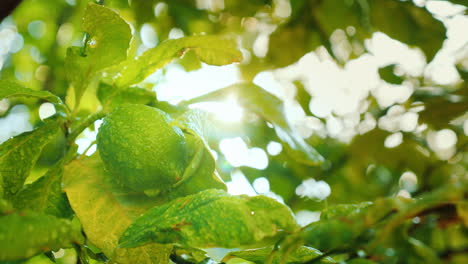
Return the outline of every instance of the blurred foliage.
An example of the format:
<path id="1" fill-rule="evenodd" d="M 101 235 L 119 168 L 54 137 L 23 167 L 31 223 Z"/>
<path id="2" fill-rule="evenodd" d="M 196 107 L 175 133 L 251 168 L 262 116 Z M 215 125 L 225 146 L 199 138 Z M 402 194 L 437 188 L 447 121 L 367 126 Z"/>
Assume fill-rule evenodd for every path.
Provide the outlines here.
<path id="1" fill-rule="evenodd" d="M 0 264 L 14 263 L 218 263 L 198 247 L 239 246 L 224 257 L 221 263 L 468 263 L 468 68 L 467 43 L 462 43 L 456 51 L 444 51 L 450 31 L 447 21 L 434 13 L 427 2 L 447 2 L 462 8 L 455 16 L 466 18 L 468 1 L 332 0 L 173 0 L 169 1 L 155 0 L 24 0 L 0 25 L 0 128 L 11 137 L 0 145 Z M 77 152 L 78 141 L 97 131 L 95 122 L 125 103 L 146 105 L 166 111 L 181 129 L 201 138 L 217 154 L 216 171 L 227 182 L 241 172 L 252 186 L 259 178 L 266 178 L 270 188 L 264 195 L 282 200 L 289 208 L 262 196 L 263 203 L 248 204 L 239 196 L 227 196 L 218 201 L 202 192 L 173 201 L 128 191 L 113 183 L 98 154 L 84 158 L 86 151 Z M 376 68 L 377 87 L 365 94 L 356 113 L 357 126 L 343 128 L 338 136 L 332 133 L 332 120 L 350 121 L 335 111 L 325 117 L 317 115 L 312 107 L 321 83 L 309 83 L 303 75 L 280 80 L 284 94 L 252 82 L 262 73 L 276 73 L 304 66 L 305 55 L 313 54 L 323 63 L 314 69 L 332 64 L 340 70 L 349 70 L 350 64 L 372 53 L 371 41 L 377 31 L 424 56 L 421 73 L 412 73 L 396 60 L 383 63 Z M 157 70 L 163 77 L 169 67 L 178 67 L 187 71 L 203 70 L 204 64 L 222 65 L 237 63 L 242 82 L 175 104 L 158 100 L 153 75 Z M 259 148 L 268 152 L 268 165 L 263 169 L 233 164 L 220 145 L 223 139 L 240 137 L 249 149 Z M 222 122 L 211 114 L 189 110 L 194 104 L 223 101 L 232 97 L 244 111 L 241 123 Z M 431 76 L 430 69 L 437 67 L 437 58 L 450 52 L 456 79 L 449 83 L 437 82 L 437 76 Z M 376 90 L 384 86 L 392 89 L 409 88 L 409 95 L 403 100 L 386 105 L 379 101 Z M 10 121 L 18 104 L 28 106 L 31 131 L 15 131 L 16 122 Z M 320 214 L 320 221 L 304 223 L 302 228 L 288 222 L 286 230 L 271 227 L 289 219 L 294 212 L 299 223 L 301 212 Z M 329 186 L 332 191 L 323 199 L 303 192 L 320 184 Z M 124 230 L 138 247 L 128 248 L 117 247 Z M 45 118 L 39 112 L 45 102 L 54 104 L 55 115 Z M 282 146 L 277 154 L 267 149 L 273 141 Z M 365 82 L 373 83 L 372 71 L 368 71 Z M 406 119 L 414 120 L 414 127 L 403 126 Z M 304 75 L 314 74 L 311 69 L 302 69 Z M 167 230 L 160 230 L 160 223 L 166 223 Z"/>

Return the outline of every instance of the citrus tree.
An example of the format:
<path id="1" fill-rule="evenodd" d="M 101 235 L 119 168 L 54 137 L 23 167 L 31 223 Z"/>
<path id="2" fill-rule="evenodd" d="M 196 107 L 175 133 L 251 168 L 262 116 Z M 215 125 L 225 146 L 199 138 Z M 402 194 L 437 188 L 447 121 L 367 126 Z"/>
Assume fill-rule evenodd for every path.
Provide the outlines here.
<path id="1" fill-rule="evenodd" d="M 0 31 L 0 129 L 0 263 L 247 263 L 468 263 L 468 118 L 468 38 L 452 29 L 467 22 L 466 0 L 433 1 L 365 0 L 254 0 L 248 1 L 216 0 L 131 0 L 88 1 L 84 0 L 24 0 L 10 13 L 4 11 Z M 173 68 L 193 73 L 222 66 L 219 71 L 237 70 L 237 81 L 194 96 L 180 96 L 183 100 L 165 100 L 160 85 Z M 188 81 L 172 93 L 193 94 L 193 90 L 204 90 Z M 240 121 L 228 114 L 230 102 L 242 110 Z M 236 191 L 232 188 L 241 177 L 252 191 Z M 448 58 L 450 72 L 436 72 L 443 58 Z M 200 105 L 219 103 L 213 112 Z M 438 8 L 452 10 L 445 16 Z M 214 73 L 202 82 L 218 78 Z"/>

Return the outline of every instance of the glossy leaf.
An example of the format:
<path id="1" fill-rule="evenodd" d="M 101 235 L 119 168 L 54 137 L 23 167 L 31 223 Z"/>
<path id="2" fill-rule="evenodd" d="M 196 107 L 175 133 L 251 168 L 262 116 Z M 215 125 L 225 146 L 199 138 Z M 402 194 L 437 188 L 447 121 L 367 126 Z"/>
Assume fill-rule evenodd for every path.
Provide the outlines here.
<path id="1" fill-rule="evenodd" d="M 284 141 L 294 150 L 295 150 L 294 155 L 302 162 L 313 165 L 319 164 L 323 162 L 323 157 L 313 148 L 305 142 L 303 138 L 298 135 L 291 127 L 285 115 L 283 102 L 278 98 L 255 84 L 249 83 L 239 83 L 201 96 L 187 102 L 185 104 L 190 104 L 198 102 L 223 100 L 230 97 L 235 97 L 240 105 L 258 115 L 267 121 L 275 125 L 275 128 L 278 136 Z M 300 156 L 297 152 L 301 152 Z"/>
<path id="2" fill-rule="evenodd" d="M 28 209 L 34 211 L 41 212 L 58 217 L 68 217 L 72 214 L 66 198 L 61 186 L 63 169 L 59 167 L 50 170 L 42 177 L 31 184 L 27 185 L 14 196 L 13 201 L 15 208 L 22 210 Z"/>
<path id="3" fill-rule="evenodd" d="M 4 216 L 0 216 L 0 261 L 16 260 L 30 257 L 42 252 L 70 247 L 74 244 L 79 244 L 83 243 L 83 239 L 80 228 L 73 224 L 68 220 L 60 219 L 49 215 L 29 211 L 12 213 Z"/>
<path id="4" fill-rule="evenodd" d="M 281 256 L 275 255 L 272 260 L 271 264 L 278 264 L 283 263 L 287 264 L 298 263 L 304 263 L 311 260 L 319 257 L 323 255 L 323 253 L 313 248 L 305 246 L 302 246 L 289 253 L 285 262 L 281 262 Z M 244 250 L 245 251 L 239 251 L 231 252 L 223 258 L 223 262 L 227 262 L 231 259 L 235 258 L 239 258 L 250 261 L 257 264 L 265 264 L 273 249 L 273 247 L 264 247 L 264 248 Z M 334 263 L 338 263 L 329 257 L 325 257 L 316 261 L 317 264 Z"/>
<path id="5" fill-rule="evenodd" d="M 297 226 L 289 208 L 270 198 L 263 196 L 231 196 L 224 191 L 212 189 L 177 199 L 158 207 L 153 208 L 135 221 L 123 234 L 119 241 L 120 247 L 133 247 L 150 242 L 167 243 L 177 243 L 193 247 L 220 247 L 231 248 L 251 245 L 276 236 L 283 232 L 290 232 L 296 230 Z"/>
<path id="6" fill-rule="evenodd" d="M 20 190 L 30 171 L 36 162 L 43 148 L 54 136 L 60 128 L 61 122 L 57 121 L 50 121 L 33 131 L 24 133 L 12 138 L 0 145 L 0 179 L 2 182 L 3 189 L 6 196 L 10 196 L 16 193 Z M 0 196 L 1 194 L 1 187 L 0 189 Z"/>
<path id="7" fill-rule="evenodd" d="M 143 194 L 133 194 L 121 189 L 113 183 L 111 178 L 106 173 L 98 154 L 97 153 L 92 156 L 83 160 L 75 160 L 65 167 L 64 176 L 64 188 L 73 209 L 80 220 L 87 238 L 95 245 L 102 250 L 107 257 L 113 261 L 123 264 L 130 263 L 162 263 L 160 264 L 168 263 L 170 254 L 172 247 L 168 245 L 164 245 L 152 244 L 130 249 L 117 248 L 117 243 L 120 236 L 123 232 L 132 222 L 137 216 L 144 212 L 150 207 L 160 203 L 159 201 L 151 200 Z"/>
<path id="8" fill-rule="evenodd" d="M 89 2 L 83 17 L 82 29 L 89 35 L 89 39 L 84 48 L 72 47 L 68 49 L 65 65 L 67 76 L 73 85 L 75 90 L 75 100 L 78 104 L 85 90 L 94 76 L 94 74 L 103 69 L 116 64 L 126 59 L 131 36 L 131 31 L 129 25 L 115 12 L 109 8 Z"/>
<path id="9" fill-rule="evenodd" d="M 187 51 L 192 50 L 201 61 L 213 65 L 224 65 L 242 61 L 242 54 L 238 49 L 235 39 L 227 37 L 217 36 L 192 36 L 176 39 L 166 40 L 159 45 L 145 52 L 134 60 L 129 60 L 124 63 L 116 81 L 117 87 L 123 87 L 138 83 L 142 81 L 148 76 L 164 66 L 173 60 L 180 57 Z"/>

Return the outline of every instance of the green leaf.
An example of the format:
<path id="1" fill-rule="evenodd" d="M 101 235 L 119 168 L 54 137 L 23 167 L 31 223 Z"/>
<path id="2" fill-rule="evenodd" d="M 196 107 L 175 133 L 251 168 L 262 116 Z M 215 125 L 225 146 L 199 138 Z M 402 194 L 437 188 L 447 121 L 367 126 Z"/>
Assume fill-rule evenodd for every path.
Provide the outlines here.
<path id="1" fill-rule="evenodd" d="M 425 108 L 420 114 L 420 118 L 422 122 L 429 124 L 434 127 L 439 128 L 448 127 L 451 121 L 456 118 L 465 114 L 468 110 L 468 97 L 452 96 L 440 96 L 433 98 L 427 99 L 425 102 Z M 458 98 L 454 102 L 453 98 Z"/>
<path id="2" fill-rule="evenodd" d="M 100 83 L 97 94 L 99 100 L 105 109 L 111 110 L 118 106 L 126 103 L 131 104 L 152 104 L 156 103 L 156 93 L 153 91 L 145 89 L 134 87 L 129 87 L 125 89 L 116 89 L 116 88 L 104 83 Z"/>
<path id="3" fill-rule="evenodd" d="M 165 243 L 177 243 L 193 247 L 218 247 L 231 248 L 256 244 L 266 239 L 275 237 L 285 232 L 291 232 L 296 230 L 297 226 L 289 208 L 273 199 L 263 196 L 248 197 L 244 195 L 240 196 L 233 196 L 221 190 L 212 189 L 177 199 L 158 207 L 153 208 L 135 221 L 123 234 L 119 241 L 119 247 L 133 247 L 150 242 Z"/>
<path id="4" fill-rule="evenodd" d="M 126 52 L 128 48 L 131 38 L 131 33 L 130 26 L 115 12 L 111 9 L 104 6 L 89 2 L 84 14 L 82 27 L 84 31 L 90 35 L 90 39 L 86 45 L 85 55 L 94 66 L 95 69 L 103 69 L 112 65 L 119 63 L 127 58 Z"/>
<path id="5" fill-rule="evenodd" d="M 189 131 L 193 134 L 199 136 L 207 142 L 207 140 L 213 132 L 213 125 L 211 121 L 210 123 L 210 118 L 208 113 L 202 110 L 198 109 L 188 109 L 182 113 L 177 115 L 171 123 L 184 130 Z"/>
<path id="6" fill-rule="evenodd" d="M 374 204 L 371 202 L 361 202 L 363 203 L 353 204 L 338 204 L 327 208 L 322 212 L 321 217 L 323 219 L 327 219 L 344 216 L 354 216 L 360 213 L 368 207 Z"/>
<path id="7" fill-rule="evenodd" d="M 344 262 L 347 264 L 376 264 L 378 263 L 367 259 L 359 258 L 355 258 L 357 259 L 353 259 L 349 261 Z"/>
<path id="8" fill-rule="evenodd" d="M 48 101 L 54 104 L 58 112 L 64 113 L 68 113 L 68 110 L 59 97 L 47 91 L 38 91 L 27 88 L 21 85 L 16 82 L 7 80 L 0 80 L 0 99 L 6 98 L 19 97 L 30 97 L 37 98 Z"/>
<path id="9" fill-rule="evenodd" d="M 83 239 L 80 228 L 72 224 L 69 220 L 60 219 L 49 215 L 28 211 L 23 212 L 18 212 L 3 216 L 0 216 L 0 261 L 14 260 L 27 258 L 35 255 L 38 253 L 70 247 L 74 244 L 79 244 L 83 243 Z"/>
<path id="10" fill-rule="evenodd" d="M 167 197 L 172 200 L 172 199 L 188 195 L 197 193 L 203 190 L 210 189 L 214 189 L 227 190 L 227 187 L 216 171 L 216 162 L 207 144 L 196 134 L 188 133 L 184 133 L 187 140 L 187 146 L 192 152 L 191 156 L 199 160 L 196 164 L 198 165 L 190 165 L 191 175 L 190 177 L 176 186 L 167 193 Z"/>
<path id="11" fill-rule="evenodd" d="M 370 15 L 370 19 L 373 26 L 376 30 L 384 32 L 390 37 L 412 46 L 420 47 L 425 54 L 428 61 L 431 61 L 442 45 L 446 37 L 446 30 L 442 22 L 434 18 L 430 12 L 424 8 L 415 6 L 412 2 L 404 2 L 396 0 L 378 0 L 369 2 L 371 10 Z M 397 25 L 394 21 L 398 21 Z"/>
<path id="12" fill-rule="evenodd" d="M 457 213 L 458 215 L 462 220 L 466 228 L 467 226 L 468 228 L 468 201 L 464 201 L 457 204 Z"/>
<path id="13" fill-rule="evenodd" d="M 357 239 L 364 234 L 365 231 L 380 221 L 384 217 L 397 207 L 398 207 L 400 202 L 397 198 L 395 199 L 387 198 L 389 199 L 381 199 L 377 200 L 373 203 L 365 202 L 358 204 L 352 204 L 336 205 L 325 210 L 320 221 L 312 223 L 303 229 L 302 235 L 306 242 L 306 244 L 311 246 L 320 250 L 328 251 L 338 249 L 343 249 L 352 246 L 356 246 L 358 243 Z"/>
<path id="14" fill-rule="evenodd" d="M 377 232 L 376 239 L 373 243 L 374 246 L 380 244 L 391 236 L 397 228 L 409 218 L 412 217 L 417 216 L 427 210 L 428 210 L 450 204 L 456 204 L 464 200 L 468 192 L 467 183 L 452 183 L 441 187 L 438 189 L 431 192 L 425 193 L 410 203 L 405 204 L 400 207 L 397 213 L 388 218 L 384 227 Z"/>
<path id="15" fill-rule="evenodd" d="M 295 155 L 298 161 L 308 164 L 313 165 L 321 164 L 324 160 L 322 156 L 313 148 L 305 142 L 303 138 L 292 129 L 285 115 L 283 102 L 277 97 L 258 86 L 252 83 L 238 83 L 213 92 L 209 93 L 188 101 L 184 104 L 189 104 L 206 101 L 221 101 L 233 96 L 235 97 L 241 106 L 253 112 L 274 125 L 277 135 L 294 150 L 293 155 Z"/>
<path id="16" fill-rule="evenodd" d="M 7 80 L 0 80 L 0 99 L 14 97 L 33 97 L 49 101 L 49 102 L 57 104 L 62 104 L 61 99 L 53 94 L 47 91 L 38 91 L 27 88 L 15 82 Z"/>
<path id="17" fill-rule="evenodd" d="M 408 238 L 409 245 L 410 244 L 415 252 L 421 259 L 425 263 L 433 263 L 435 264 L 442 263 L 441 261 L 434 250 L 415 238 Z"/>
<path id="18" fill-rule="evenodd" d="M 275 255 L 272 260 L 271 264 L 290 263 L 304 263 L 311 260 L 323 255 L 323 253 L 316 249 L 306 246 L 302 246 L 289 253 L 285 262 L 281 262 L 281 256 Z M 227 262 L 231 259 L 235 258 L 239 258 L 250 261 L 257 264 L 265 264 L 273 249 L 273 247 L 264 247 L 264 248 L 244 250 L 245 251 L 239 251 L 231 252 L 223 258 L 223 262 Z M 317 264 L 336 263 L 334 260 L 329 257 L 326 257 L 316 261 Z"/>
<path id="19" fill-rule="evenodd" d="M 178 256 L 176 257 L 181 258 L 185 261 L 193 262 L 194 263 L 198 263 L 202 262 L 206 259 L 208 258 L 207 253 L 201 249 L 191 248 L 182 247 L 178 246 L 174 246 L 173 255 L 171 256 Z"/>
<path id="20" fill-rule="evenodd" d="M 116 82 L 118 87 L 123 87 L 138 83 L 142 81 L 147 77 L 173 60 L 180 57 L 191 49 L 201 61 L 211 65 L 224 65 L 242 61 L 242 53 L 237 49 L 237 44 L 234 38 L 219 36 L 191 36 L 178 39 L 172 39 L 164 41 L 159 45 L 145 52 L 140 56 L 133 60 L 129 60 L 122 64 L 122 69 L 118 75 Z"/>
<path id="21" fill-rule="evenodd" d="M 67 52 L 65 63 L 65 68 L 68 78 L 74 86 L 76 105 L 80 102 L 81 97 L 94 76 L 99 71 L 116 64 L 126 59 L 127 55 L 127 51 L 131 38 L 131 31 L 129 25 L 115 12 L 109 8 L 89 2 L 85 11 L 83 19 L 82 29 L 88 34 L 89 38 L 84 48 L 74 47 L 70 47 Z"/>
<path id="22" fill-rule="evenodd" d="M 161 202 L 150 199 L 143 194 L 134 194 L 128 193 L 115 185 L 105 171 L 104 166 L 97 153 L 92 156 L 81 160 L 75 160 L 65 167 L 64 176 L 64 188 L 73 209 L 80 220 L 87 237 L 89 241 L 101 249 L 108 258 L 117 263 L 125 264 L 128 263 L 159 263 L 163 264 L 169 262 L 169 256 L 173 246 L 153 244 L 130 249 L 117 248 L 118 239 L 126 228 L 130 225 L 135 218 L 144 212 L 149 208 Z"/>
<path id="23" fill-rule="evenodd" d="M 171 125 L 176 126 L 182 129 L 186 138 L 187 147 L 191 152 L 190 156 L 194 159 L 199 159 L 199 161 L 194 163 L 199 165 L 191 174 L 193 175 L 168 193 L 169 197 L 174 198 L 196 193 L 202 190 L 209 189 L 216 189 L 227 190 L 226 186 L 216 171 L 216 162 L 211 152 L 211 150 L 208 144 L 208 138 L 212 131 L 213 124 L 209 120 L 208 114 L 201 110 L 196 109 L 192 110 L 190 109 L 180 114 L 180 112 L 171 123 Z M 193 166 L 190 170 L 194 170 Z"/>
<path id="24" fill-rule="evenodd" d="M 56 120 L 48 122 L 34 131 L 24 133 L 12 138 L 0 145 L 0 181 L 0 187 L 3 186 L 3 191 L 6 196 L 10 196 L 16 193 L 20 190 L 29 174 L 31 169 L 36 162 L 44 146 L 53 138 L 60 128 L 61 122 Z M 1 188 L 0 189 L 0 196 L 1 194 Z"/>
<path id="25" fill-rule="evenodd" d="M 202 66 L 202 65 L 199 58 L 197 56 L 196 52 L 193 50 L 189 50 L 182 56 L 178 62 L 186 71 L 192 71 L 200 69 Z"/>
<path id="26" fill-rule="evenodd" d="M 10 201 L 0 198 L 0 215 L 10 214 L 14 210 L 13 206 Z"/>
<path id="27" fill-rule="evenodd" d="M 402 83 L 404 79 L 394 73 L 394 70 L 396 65 L 394 64 L 392 64 L 381 68 L 380 67 L 378 71 L 381 78 L 387 82 L 392 84 L 396 84 L 398 85 Z"/>
<path id="28" fill-rule="evenodd" d="M 50 170 L 43 176 L 32 184 L 26 185 L 23 189 L 19 191 L 13 199 L 14 208 L 21 210 L 27 209 L 52 215 L 64 218 L 69 216 L 72 214 L 67 200 L 61 186 L 63 170 L 60 166 L 59 168 L 54 168 Z"/>

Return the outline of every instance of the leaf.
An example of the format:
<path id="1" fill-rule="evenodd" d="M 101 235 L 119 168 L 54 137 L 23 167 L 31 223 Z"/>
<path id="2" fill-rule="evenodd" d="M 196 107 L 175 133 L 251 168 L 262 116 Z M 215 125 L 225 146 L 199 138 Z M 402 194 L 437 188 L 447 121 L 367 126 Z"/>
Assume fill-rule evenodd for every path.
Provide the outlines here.
<path id="1" fill-rule="evenodd" d="M 456 118 L 465 114 L 468 110 L 468 97 L 461 97 L 461 100 L 453 101 L 450 99 L 456 96 L 451 97 L 449 96 L 446 98 L 440 96 L 426 100 L 425 104 L 425 108 L 420 114 L 420 118 L 422 122 L 426 123 L 438 128 L 448 127 L 451 121 Z"/>
<path id="2" fill-rule="evenodd" d="M 396 228 L 400 226 L 404 221 L 411 217 L 417 216 L 427 210 L 449 204 L 456 204 L 462 201 L 468 192 L 467 183 L 450 183 L 430 192 L 425 193 L 410 203 L 405 204 L 399 208 L 398 213 L 394 214 L 388 218 L 384 227 L 377 232 L 376 239 L 373 243 L 374 246 L 380 244 L 393 234 Z"/>
<path id="3" fill-rule="evenodd" d="M 80 220 L 87 237 L 89 241 L 101 249 L 108 258 L 117 263 L 125 264 L 128 263 L 139 263 L 143 264 L 158 263 L 168 263 L 172 247 L 167 245 L 152 244 L 130 249 L 117 248 L 118 239 L 126 228 L 131 224 L 134 219 L 149 208 L 161 202 L 152 200 L 142 194 L 131 194 L 127 193 L 113 183 L 104 170 L 104 166 L 97 153 L 92 156 L 81 160 L 75 160 L 65 167 L 64 176 L 64 188 L 73 209 Z"/>
<path id="4" fill-rule="evenodd" d="M 173 255 L 172 253 L 171 259 L 173 256 L 177 256 L 177 258 L 181 258 L 185 261 L 193 262 L 194 263 L 198 263 L 202 262 L 208 258 L 207 253 L 204 251 L 200 249 L 192 248 L 186 248 L 178 246 L 174 246 Z"/>
<path id="5" fill-rule="evenodd" d="M 394 70 L 396 65 L 394 64 L 392 64 L 381 68 L 380 67 L 378 71 L 381 78 L 385 81 L 392 84 L 396 84 L 398 85 L 402 83 L 404 79 L 394 73 Z"/>
<path id="6" fill-rule="evenodd" d="M 126 54 L 131 38 L 131 33 L 130 26 L 115 12 L 111 8 L 89 2 L 84 14 L 82 26 L 83 30 L 90 35 L 90 40 L 87 44 L 86 49 L 86 56 L 93 65 L 95 69 L 102 69 L 118 63 L 126 59 L 127 55 Z"/>
<path id="7" fill-rule="evenodd" d="M 13 206 L 10 202 L 10 201 L 0 198 L 0 217 L 1 215 L 10 214 L 14 210 Z"/>
<path id="8" fill-rule="evenodd" d="M 111 110 L 116 107 L 125 103 L 132 104 L 152 104 L 156 103 L 156 93 L 153 91 L 145 89 L 134 87 L 130 87 L 123 89 L 116 89 L 110 85 L 101 82 L 98 89 L 97 94 L 99 100 L 105 109 Z"/>
<path id="9" fill-rule="evenodd" d="M 60 219 L 43 213 L 39 213 L 28 211 L 21 213 L 17 212 L 4 216 L 0 216 L 0 261 L 14 260 L 27 258 L 35 255 L 38 253 L 70 247 L 74 244 L 79 244 L 83 243 L 83 239 L 80 228 L 72 224 L 69 220 Z"/>
<path id="10" fill-rule="evenodd" d="M 240 196 L 233 196 L 221 190 L 211 189 L 177 199 L 158 207 L 153 208 L 137 219 L 123 234 L 119 241 L 119 247 L 133 247 L 151 242 L 164 243 L 176 243 L 194 247 L 218 247 L 231 248 L 255 244 L 263 240 L 277 236 L 284 232 L 292 232 L 298 228 L 289 208 L 273 199 L 263 196 L 248 197 L 244 195 Z"/>
<path id="11" fill-rule="evenodd" d="M 189 109 L 176 116 L 174 121 L 170 122 L 183 130 L 189 131 L 193 134 L 197 135 L 207 142 L 209 137 L 213 132 L 213 125 L 211 121 L 210 123 L 210 118 L 208 113 L 202 110 L 198 109 Z"/>
<path id="12" fill-rule="evenodd" d="M 441 261 L 434 250 L 418 240 L 413 238 L 408 238 L 409 245 L 410 244 L 415 252 L 421 259 L 425 263 L 432 263 L 436 264 L 438 263 L 442 263 Z"/>
<path id="13" fill-rule="evenodd" d="M 58 112 L 67 113 L 68 111 L 62 101 L 59 97 L 47 91 L 38 91 L 27 88 L 21 85 L 16 82 L 7 80 L 0 80 L 0 99 L 6 98 L 17 97 L 32 97 L 37 98 L 48 101 L 54 104 Z"/>
<path id="14" fill-rule="evenodd" d="M 359 258 L 355 258 L 357 259 L 353 259 L 349 261 L 344 262 L 347 264 L 376 264 L 378 263 L 367 259 Z"/>
<path id="15" fill-rule="evenodd" d="M 65 68 L 68 78 L 74 86 L 76 105 L 80 102 L 81 97 L 95 74 L 99 71 L 116 64 L 126 59 L 127 55 L 127 51 L 131 38 L 131 31 L 129 25 L 115 12 L 109 8 L 89 2 L 84 14 L 82 26 L 83 30 L 89 34 L 89 40 L 85 45 L 84 49 L 77 47 L 69 47 L 65 61 Z"/>
<path id="16" fill-rule="evenodd" d="M 394 0 L 379 0 L 369 2 L 371 8 L 370 19 L 372 24 L 375 29 L 383 32 L 392 38 L 400 41 L 409 45 L 421 48 L 425 54 L 428 61 L 431 61 L 442 45 L 446 37 L 446 30 L 442 22 L 434 18 L 430 12 L 424 8 L 415 6 L 412 2 L 405 2 Z M 396 26 L 395 21 L 399 21 Z"/>
<path id="17" fill-rule="evenodd" d="M 295 152 L 292 154 L 296 156 L 298 161 L 312 165 L 316 165 L 322 163 L 324 159 L 316 150 L 306 143 L 302 137 L 292 130 L 286 117 L 284 111 L 284 104 L 280 99 L 258 86 L 252 83 L 238 83 L 213 92 L 209 93 L 188 101 L 184 104 L 191 104 L 206 101 L 219 101 L 227 99 L 225 98 L 235 97 L 241 106 L 255 113 L 267 121 L 275 125 L 275 129 L 278 136 L 292 148 Z"/>
<path id="18" fill-rule="evenodd" d="M 235 39 L 222 36 L 192 36 L 182 38 L 166 40 L 159 45 L 145 52 L 140 56 L 133 60 L 128 60 L 121 65 L 122 69 L 119 74 L 115 84 L 119 87 L 123 87 L 138 83 L 142 81 L 148 76 L 164 66 L 176 58 L 180 57 L 191 49 L 201 61 L 211 65 L 224 65 L 242 61 L 242 54 L 238 49 Z"/>
<path id="19" fill-rule="evenodd" d="M 189 50 L 182 56 L 178 62 L 187 72 L 192 71 L 200 69 L 202 66 L 202 65 L 199 58 L 197 56 L 196 52 L 193 50 Z"/>
<path id="20" fill-rule="evenodd" d="M 61 99 L 53 94 L 47 91 L 38 91 L 27 88 L 15 82 L 7 80 L 0 80 L 0 99 L 14 97 L 33 97 L 49 101 L 49 102 L 57 104 L 62 104 Z"/>
<path id="21" fill-rule="evenodd" d="M 210 189 L 214 189 L 227 190 L 227 187 L 216 171 L 216 162 L 207 144 L 196 134 L 188 133 L 184 133 L 187 140 L 188 149 L 192 150 L 193 154 L 189 155 L 195 159 L 200 159 L 194 163 L 198 165 L 190 165 L 191 175 L 188 179 L 180 182 L 171 190 L 166 195 L 171 201 L 172 199 L 197 193 L 203 190 Z"/>
<path id="22" fill-rule="evenodd" d="M 303 229 L 302 235 L 306 242 L 306 244 L 318 249 L 326 251 L 356 246 L 358 243 L 357 239 L 364 234 L 365 231 L 380 221 L 384 217 L 398 207 L 400 202 L 397 198 L 393 199 L 390 198 L 386 199 L 382 198 L 375 201 L 374 203 L 364 202 L 360 204 L 351 204 L 337 205 L 326 209 L 322 216 L 320 221 L 312 223 Z"/>
<path id="23" fill-rule="evenodd" d="M 468 201 L 463 201 L 458 204 L 457 205 L 457 213 L 460 218 L 461 218 L 466 228 L 467 226 L 468 228 Z"/>
<path id="24" fill-rule="evenodd" d="M 0 145 L 0 181 L 0 187 L 3 186 L 3 191 L 5 195 L 12 196 L 20 190 L 29 174 L 31 169 L 35 164 L 45 145 L 53 138 L 60 128 L 61 122 L 56 120 L 48 122 L 34 131 L 24 133 L 12 138 Z M 0 196 L 1 194 L 1 187 L 0 189 Z"/>
<path id="25" fill-rule="evenodd" d="M 272 251 L 274 247 L 264 247 L 264 248 L 244 250 L 245 251 L 239 251 L 231 252 L 223 258 L 223 262 L 227 262 L 229 260 L 233 258 L 239 258 L 250 261 L 257 264 L 265 264 Z M 305 246 L 301 246 L 289 254 L 285 262 L 281 262 L 281 257 L 277 255 L 274 257 L 271 263 L 275 264 L 286 263 L 284 264 L 293 263 L 304 263 L 311 260 L 323 255 L 323 253 L 316 249 L 309 247 Z M 313 263 L 321 264 L 330 263 L 337 263 L 329 257 L 325 257 Z"/>
<path id="26" fill-rule="evenodd" d="M 309 30 L 306 25 L 302 24 L 301 25 L 287 26 L 282 27 L 275 31 L 270 37 L 268 51 L 268 59 L 271 64 L 278 68 L 287 66 L 297 61 L 308 52 L 314 49 L 320 45 L 320 38 L 316 30 Z M 294 45 L 291 45 L 291 39 L 295 40 Z"/>
<path id="27" fill-rule="evenodd" d="M 61 167 L 50 169 L 44 176 L 32 183 L 33 184 L 26 185 L 23 189 L 19 191 L 13 199 L 13 203 L 15 208 L 20 210 L 29 209 L 37 212 L 41 212 L 58 217 L 66 218 L 72 214 L 67 200 L 61 186 L 63 170 Z"/>

